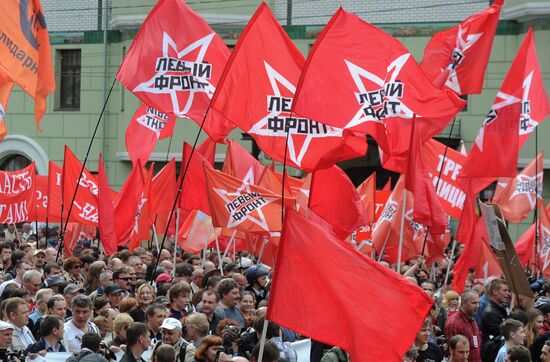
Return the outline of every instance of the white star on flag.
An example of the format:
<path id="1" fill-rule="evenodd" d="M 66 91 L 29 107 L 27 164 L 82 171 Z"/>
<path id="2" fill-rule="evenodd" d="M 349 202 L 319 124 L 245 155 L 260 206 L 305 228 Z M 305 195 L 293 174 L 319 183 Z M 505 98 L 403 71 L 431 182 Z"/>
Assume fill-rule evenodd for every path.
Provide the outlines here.
<path id="1" fill-rule="evenodd" d="M 531 71 L 524 80 L 522 84 L 522 102 L 520 118 L 519 127 L 519 135 L 526 135 L 532 133 L 535 128 L 539 123 L 531 118 L 530 107 L 530 103 L 529 96 L 533 75 L 533 71 Z"/>
<path id="2" fill-rule="evenodd" d="M 456 71 L 457 68 L 464 59 L 465 57 L 464 52 L 474 45 L 481 37 L 483 33 L 472 34 L 468 35 L 464 38 L 463 35 L 463 30 L 460 24 L 459 26 L 458 33 L 456 43 L 451 62 L 448 66 L 448 68 L 450 71 L 447 79 L 445 85 L 457 93 L 461 95 L 461 90 Z M 454 57 L 458 54 L 459 58 Z"/>
<path id="3" fill-rule="evenodd" d="M 139 228 L 139 222 L 143 205 L 147 202 L 147 199 L 143 193 L 136 213 L 133 231 L 133 234 L 138 234 Z"/>
<path id="4" fill-rule="evenodd" d="M 501 97 L 502 101 L 495 103 L 491 108 L 481 127 L 479 132 L 476 138 L 475 143 L 480 150 L 483 151 L 484 135 L 484 131 L 487 126 L 498 118 L 498 110 L 512 104 L 520 102 L 520 99 L 516 97 L 500 91 L 497 94 L 497 99 Z"/>
<path id="5" fill-rule="evenodd" d="M 532 209 L 534 209 L 536 203 L 536 199 L 541 197 L 542 192 L 542 188 L 543 172 L 541 171 L 535 176 L 530 176 L 518 174 L 517 179 L 517 184 L 524 183 L 528 185 L 534 181 L 541 186 L 538 189 L 538 195 L 534 195 L 534 193 L 521 191 L 521 192 L 516 188 L 510 198 L 511 199 L 518 195 L 525 195 L 528 199 Z"/>

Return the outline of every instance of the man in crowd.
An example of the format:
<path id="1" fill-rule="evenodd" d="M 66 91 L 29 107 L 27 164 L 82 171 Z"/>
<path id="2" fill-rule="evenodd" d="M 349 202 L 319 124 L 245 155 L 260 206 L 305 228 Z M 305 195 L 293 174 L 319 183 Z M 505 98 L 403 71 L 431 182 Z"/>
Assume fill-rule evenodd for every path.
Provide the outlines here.
<path id="1" fill-rule="evenodd" d="M 5 288 L 8 284 L 12 284 L 12 283 L 17 285 L 17 287 L 21 287 L 23 283 L 23 277 L 24 273 L 30 270 L 31 266 L 27 263 L 23 261 L 22 261 L 15 265 L 15 278 L 13 279 L 4 281 L 0 286 L 0 295 L 2 294 Z"/>
<path id="2" fill-rule="evenodd" d="M 550 362 L 550 341 L 546 341 L 543 346 L 542 349 L 540 356 L 540 360 L 543 362 Z"/>
<path id="3" fill-rule="evenodd" d="M 64 288 L 63 295 L 67 303 L 67 307 L 66 316 L 67 320 L 71 318 L 72 316 L 72 301 L 76 296 L 80 294 L 85 293 L 85 290 L 75 284 L 71 283 L 72 284 L 69 284 Z"/>
<path id="4" fill-rule="evenodd" d="M 122 298 L 125 298 L 131 295 L 131 287 L 132 289 L 131 283 L 132 277 L 130 273 L 131 272 L 130 267 L 125 266 L 115 270 L 113 273 L 113 282 L 117 284 L 122 291 Z"/>
<path id="5" fill-rule="evenodd" d="M 46 255 L 44 250 L 38 249 L 33 252 L 32 264 L 33 262 L 33 269 L 40 272 L 42 275 L 43 268 L 45 264 L 46 259 Z"/>
<path id="6" fill-rule="evenodd" d="M 220 296 L 220 300 L 218 308 L 216 310 L 216 315 L 222 317 L 219 319 L 230 319 L 234 320 L 239 324 L 241 329 L 244 328 L 245 323 L 244 318 L 241 313 L 237 307 L 237 304 L 240 298 L 240 293 L 237 283 L 232 279 L 226 278 L 221 281 L 218 287 L 218 292 Z"/>
<path id="7" fill-rule="evenodd" d="M 469 356 L 471 350 L 470 345 L 469 339 L 462 335 L 458 334 L 451 337 L 448 343 L 449 347 L 449 359 L 445 362 L 466 362 L 470 361 Z"/>
<path id="8" fill-rule="evenodd" d="M 201 303 L 201 312 L 206 316 L 210 326 L 210 329 L 214 334 L 217 323 L 221 320 L 216 318 L 215 312 L 218 306 L 219 298 L 217 293 L 213 291 L 207 290 L 203 292 Z"/>
<path id="9" fill-rule="evenodd" d="M 146 362 L 141 357 L 144 351 L 148 349 L 150 344 L 149 331 L 147 326 L 144 323 L 136 322 L 129 326 L 126 332 L 127 342 L 126 351 L 119 362 Z"/>
<path id="10" fill-rule="evenodd" d="M 101 338 L 98 334 L 92 333 L 85 333 L 82 337 L 81 349 L 78 355 L 68 358 L 66 362 L 108 362 L 105 358 L 101 356 Z"/>
<path id="11" fill-rule="evenodd" d="M 85 295 L 76 295 L 71 302 L 72 315 L 72 319 L 64 324 L 65 333 L 68 345 L 68 350 L 71 352 L 80 352 L 81 346 L 82 336 L 87 333 L 92 333 L 99 334 L 99 328 L 93 323 L 89 321 L 92 313 L 92 303 L 90 298 Z"/>
<path id="12" fill-rule="evenodd" d="M 113 284 L 113 272 L 109 270 L 106 270 L 99 275 L 99 280 L 100 284 L 98 288 L 90 294 L 90 298 L 94 301 L 95 301 L 96 297 L 104 294 L 104 289 L 109 285 Z"/>
<path id="13" fill-rule="evenodd" d="M 162 338 L 162 343 L 164 343 L 173 346 L 176 352 L 176 357 L 177 361 L 192 362 L 194 361 L 194 356 L 196 348 L 193 344 L 185 340 L 182 335 L 182 324 L 177 319 L 173 318 L 166 318 L 163 322 L 161 326 Z M 179 357 L 183 355 L 183 358 Z"/>
<path id="14" fill-rule="evenodd" d="M 506 319 L 500 326 L 501 331 L 501 335 L 504 337 L 505 341 L 504 345 L 500 348 L 494 362 L 505 362 L 506 358 L 507 352 L 511 347 L 515 346 L 519 346 L 523 345 L 525 339 L 525 335 L 524 326 L 522 322 L 512 319 Z"/>
<path id="15" fill-rule="evenodd" d="M 6 307 L 6 314 L 9 322 L 13 327 L 13 338 L 11 348 L 14 351 L 26 350 L 28 346 L 36 342 L 36 341 L 32 333 L 27 326 L 29 313 L 26 301 L 21 298 L 15 297 L 7 300 Z"/>
<path id="16" fill-rule="evenodd" d="M 505 320 L 508 315 L 508 312 L 506 308 L 506 304 L 509 301 L 510 295 L 508 283 L 502 279 L 494 279 L 490 284 L 487 292 L 489 296 L 490 300 L 488 305 L 483 313 L 482 318 L 481 331 L 483 339 L 483 343 L 485 343 L 493 337 L 500 335 L 500 325 Z"/>
<path id="17" fill-rule="evenodd" d="M 189 305 L 189 299 L 191 291 L 188 283 L 182 280 L 181 280 L 170 287 L 168 295 L 170 300 L 171 306 L 168 316 L 176 319 L 184 322 L 186 316 L 192 312 L 193 312 L 193 307 Z"/>
<path id="18" fill-rule="evenodd" d="M 53 297 L 53 291 L 50 289 L 40 289 L 36 294 L 35 307 L 34 311 L 29 315 L 29 321 L 28 325 L 29 329 L 33 332 L 33 334 L 37 339 L 37 334 L 35 334 L 35 329 L 40 320 L 46 315 L 48 309 L 47 306 L 49 299 Z"/>
<path id="19" fill-rule="evenodd" d="M 456 335 L 461 335 L 467 338 L 469 342 L 469 362 L 481 362 L 481 333 L 476 322 L 475 318 L 479 305 L 479 297 L 477 293 L 471 290 L 469 290 L 462 293 L 461 300 L 460 310 L 456 313 L 449 317 L 446 323 L 444 332 L 448 343 Z"/>
<path id="20" fill-rule="evenodd" d="M 192 341 L 195 347 L 199 346 L 202 340 L 208 333 L 210 329 L 210 325 L 206 315 L 203 313 L 193 313 L 186 318 L 186 326 L 187 336 L 190 341 Z"/>
<path id="21" fill-rule="evenodd" d="M 40 332 L 42 337 L 37 340 L 39 341 L 27 347 L 27 352 L 34 353 L 38 353 L 42 351 L 49 352 L 66 352 L 66 348 L 62 343 L 64 336 L 64 320 L 56 316 L 45 316 L 42 320 L 40 326 Z"/>
<path id="22" fill-rule="evenodd" d="M 0 320 L 0 361 L 7 361 L 7 355 L 12 343 L 12 339 L 14 328 L 11 324 Z"/>
<path id="23" fill-rule="evenodd" d="M 157 303 L 158 304 L 153 304 L 148 307 L 145 313 L 146 317 L 146 325 L 149 331 L 151 343 L 154 344 L 158 341 L 162 340 L 162 336 L 160 328 L 164 320 L 167 316 L 167 310 L 165 306 Z"/>
<path id="24" fill-rule="evenodd" d="M 112 308 L 114 308 L 118 310 L 120 303 L 122 299 L 122 294 L 123 290 L 116 284 L 111 284 L 104 288 L 104 294 L 109 302 Z"/>

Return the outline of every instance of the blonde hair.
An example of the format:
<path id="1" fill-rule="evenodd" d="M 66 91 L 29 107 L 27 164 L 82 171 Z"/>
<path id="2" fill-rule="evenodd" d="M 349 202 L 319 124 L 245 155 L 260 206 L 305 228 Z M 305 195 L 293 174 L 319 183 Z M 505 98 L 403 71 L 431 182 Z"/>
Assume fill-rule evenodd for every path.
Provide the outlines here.
<path id="1" fill-rule="evenodd" d="M 122 328 L 128 326 L 134 322 L 133 318 L 128 314 L 126 313 L 121 313 L 115 317 L 113 324 L 113 328 L 115 333 L 118 334 Z"/>
<path id="2" fill-rule="evenodd" d="M 459 299 L 459 295 L 453 290 L 448 290 L 444 295 L 443 300 L 442 302 L 445 308 L 448 308 L 450 303 L 449 302 L 454 299 L 458 301 Z"/>

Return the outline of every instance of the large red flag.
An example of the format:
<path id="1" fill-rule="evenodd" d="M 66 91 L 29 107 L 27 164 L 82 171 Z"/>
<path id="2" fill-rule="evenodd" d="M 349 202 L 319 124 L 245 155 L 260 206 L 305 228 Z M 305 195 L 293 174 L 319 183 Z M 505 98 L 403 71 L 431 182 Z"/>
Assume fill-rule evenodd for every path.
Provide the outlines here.
<path id="1" fill-rule="evenodd" d="M 35 191 L 36 195 L 35 202 L 35 212 L 34 216 L 36 221 L 41 222 L 45 222 L 47 219 L 48 195 L 47 193 L 48 187 L 48 176 L 36 175 L 35 178 L 36 185 L 35 186 Z"/>
<path id="2" fill-rule="evenodd" d="M 117 252 L 117 238 L 115 230 L 115 223 L 116 223 L 114 207 L 111 191 L 109 187 L 109 181 L 103 163 L 102 155 L 100 154 L 98 165 L 98 195 L 99 217 L 99 224 L 100 240 L 106 255 L 109 256 Z"/>
<path id="3" fill-rule="evenodd" d="M 11 89 L 14 83 L 18 84 L 21 88 L 35 100 L 34 110 L 36 126 L 40 130 L 40 121 L 46 110 L 46 97 L 55 90 L 55 81 L 49 37 L 43 10 L 39 0 L 9 0 L 0 2 L 0 12 L 3 16 L 0 25 L 0 78 L 2 83 L 0 93 L 4 93 L 4 97 L 0 96 L 0 103 L 7 102 L 6 89 Z"/>
<path id="4" fill-rule="evenodd" d="M 413 193 L 414 197 L 413 217 L 416 222 L 430 227 L 430 232 L 435 235 L 444 233 L 447 226 L 447 216 L 436 195 L 436 192 L 423 159 L 422 151 L 422 137 L 414 120 L 414 123 L 411 135 L 409 157 L 406 176 L 405 177 L 405 188 Z"/>
<path id="5" fill-rule="evenodd" d="M 61 166 L 57 165 L 55 162 L 50 160 L 48 168 L 48 207 L 47 205 L 48 221 L 51 222 L 61 222 L 61 217 L 62 193 L 61 188 L 63 171 Z"/>
<path id="6" fill-rule="evenodd" d="M 200 210 L 208 215 L 212 215 L 211 212 L 207 194 L 207 189 L 205 176 L 203 168 L 213 168 L 204 157 L 199 153 L 195 151 L 191 158 L 192 148 L 189 144 L 184 143 L 182 155 L 182 162 L 180 176 L 181 178 L 185 170 L 187 167 L 187 173 L 182 185 L 182 189 L 179 198 L 179 202 L 180 208 L 188 210 Z M 180 179 L 178 179 L 178 186 L 180 183 Z"/>
<path id="7" fill-rule="evenodd" d="M 151 209 L 150 216 L 152 221 L 154 220 L 156 214 L 167 213 L 171 211 L 176 195 L 177 190 L 176 179 L 176 164 L 175 159 L 171 159 L 153 178 L 151 186 Z"/>
<path id="8" fill-rule="evenodd" d="M 210 165 L 214 166 L 215 161 L 216 149 L 216 142 L 215 142 L 209 137 L 207 137 L 198 147 L 197 145 L 197 150 L 210 164 Z"/>
<path id="9" fill-rule="evenodd" d="M 178 239 L 179 245 L 183 250 L 196 254 L 203 250 L 214 238 L 212 223 L 211 217 L 198 210 L 192 210 L 182 223 L 182 224 L 178 233 Z"/>
<path id="10" fill-rule="evenodd" d="M 473 15 L 450 29 L 437 33 L 433 36 L 424 51 L 424 56 L 420 66 L 429 79 L 433 81 L 436 86 L 445 86 L 460 94 L 479 94 L 482 90 L 485 72 L 488 63 L 493 41 L 498 23 L 500 13 L 504 0 L 496 0 L 484 11 Z"/>
<path id="11" fill-rule="evenodd" d="M 127 128 L 125 137 L 126 149 L 134 166 L 139 158 L 144 165 L 148 160 L 158 140 L 170 137 L 172 137 L 177 117 L 156 110 L 143 103 L 135 112 Z"/>
<path id="12" fill-rule="evenodd" d="M 35 216 L 35 201 L 36 197 L 35 192 L 36 185 L 35 174 L 35 162 L 20 170 L 14 171 L 0 171 L 0 223 L 4 224 L 13 223 L 18 223 L 28 221 L 32 221 L 31 216 Z"/>
<path id="13" fill-rule="evenodd" d="M 547 268 L 550 264 L 550 257 L 548 254 L 550 250 L 550 203 L 545 206 L 543 205 L 539 208 L 540 212 L 540 217 L 538 221 L 530 226 L 514 245 L 516 252 L 521 263 L 524 267 L 529 264 L 536 265 L 537 269 L 546 272 L 545 278 L 550 274 L 550 269 Z M 535 258 L 535 238 L 538 236 L 538 241 L 536 247 L 537 254 Z M 538 235 L 535 232 L 538 226 Z"/>
<path id="14" fill-rule="evenodd" d="M 508 182 L 507 186 L 493 202 L 499 205 L 505 219 L 511 222 L 517 223 L 524 219 L 528 214 L 536 208 L 538 202 L 542 201 L 543 181 L 543 167 L 544 153 L 539 153 L 539 155 L 512 180 Z"/>
<path id="15" fill-rule="evenodd" d="M 376 221 L 376 174 L 374 171 L 365 181 L 358 186 L 356 190 L 364 206 L 368 219 L 368 223 L 372 223 Z"/>
<path id="16" fill-rule="evenodd" d="M 211 108 L 215 109 L 254 138 L 260 148 L 270 157 L 282 163 L 286 153 L 288 165 L 310 172 L 315 169 L 328 167 L 336 162 L 365 155 L 367 147 L 366 138 L 362 135 L 323 124 L 313 120 L 294 116 L 290 110 L 296 87 L 305 62 L 303 56 L 274 17 L 266 4 L 262 3 L 247 25 L 240 37 L 228 63 L 211 104 Z"/>
<path id="17" fill-rule="evenodd" d="M 98 225 L 98 191 L 97 178 L 88 170 L 84 168 L 82 164 L 69 148 L 65 145 L 65 151 L 63 169 L 62 184 L 63 202 L 64 206 L 63 213 L 63 218 L 65 222 L 74 222 L 97 227 Z M 68 212 L 71 206 L 72 201 L 72 208 L 69 221 L 67 219 Z M 83 169 L 78 188 L 76 189 L 80 174 Z M 75 189 L 77 191 L 75 196 Z"/>
<path id="18" fill-rule="evenodd" d="M 350 353 L 351 359 L 356 362 L 369 361 L 402 361 L 401 357 L 410 347 L 433 303 L 432 299 L 415 285 L 398 274 L 356 251 L 350 245 L 321 229 L 314 223 L 293 211 L 288 211 L 282 238 L 278 250 L 276 267 L 270 294 L 267 318 L 288 328 L 319 341 L 340 347 Z M 401 327 L 380 329 L 380 325 L 392 325 Z M 339 265 L 336 269 L 326 267 L 328 265 Z M 300 303 L 296 303 L 297 294 L 301 298 Z"/>
<path id="19" fill-rule="evenodd" d="M 212 169 L 205 167 L 204 171 L 206 176 L 207 194 L 214 226 L 218 227 L 231 228 L 247 232 L 263 232 L 280 231 L 282 227 L 281 218 L 281 209 L 283 201 L 280 195 Z M 294 208 L 295 198 L 284 198 L 285 206 Z"/>
<path id="20" fill-rule="evenodd" d="M 115 213 L 117 222 L 115 224 L 115 231 L 117 238 L 117 242 L 119 246 L 127 246 L 130 240 L 131 235 L 134 228 L 136 216 L 140 207 L 142 199 L 142 195 L 144 187 L 144 172 L 140 162 L 138 162 L 121 188 L 114 202 L 115 206 Z"/>
<path id="21" fill-rule="evenodd" d="M 132 253 L 139 246 L 142 240 L 149 240 L 152 222 L 151 217 L 151 205 L 155 195 L 151 194 L 151 187 L 153 176 L 154 163 L 149 168 L 141 194 L 134 219 L 134 222 L 130 237 L 129 249 Z"/>
<path id="22" fill-rule="evenodd" d="M 541 216 L 539 222 L 539 236 L 538 234 L 539 241 L 537 247 L 538 264 L 538 268 L 542 273 L 543 277 L 546 278 L 550 277 L 550 212 L 548 207 L 546 208 L 541 208 Z"/>
<path id="23" fill-rule="evenodd" d="M 333 165 L 331 168 L 316 170 L 313 174 L 310 188 L 309 201 L 309 208 L 332 226 L 336 234 L 343 238 L 345 238 L 360 226 L 368 224 L 369 218 L 362 201 L 348 176 L 337 166 Z"/>
<path id="24" fill-rule="evenodd" d="M 381 30 L 340 8 L 334 15 L 317 39 L 310 53 L 295 94 L 292 111 L 299 115 L 341 128 L 348 128 L 366 132 L 373 136 L 381 148 L 391 157 L 383 167 L 404 173 L 409 146 L 411 123 L 414 114 L 425 141 L 443 130 L 465 104 L 457 95 L 447 89 L 443 91 L 435 87 L 424 74 L 408 50 L 397 40 Z"/>
<path id="25" fill-rule="evenodd" d="M 237 142 L 233 140 L 229 140 L 226 155 L 222 171 L 227 174 L 236 178 L 244 180 L 244 181 L 255 185 L 263 173 L 264 166 L 250 154 Z"/>

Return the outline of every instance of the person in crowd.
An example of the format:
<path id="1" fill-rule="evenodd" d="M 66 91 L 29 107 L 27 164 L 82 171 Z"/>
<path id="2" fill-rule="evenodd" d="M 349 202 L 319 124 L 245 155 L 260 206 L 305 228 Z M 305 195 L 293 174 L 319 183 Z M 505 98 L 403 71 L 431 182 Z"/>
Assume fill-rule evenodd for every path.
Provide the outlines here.
<path id="1" fill-rule="evenodd" d="M 519 345 L 518 345 L 510 347 L 507 353 L 506 360 L 508 362 L 531 362 L 531 356 L 529 351 L 526 347 Z"/>
<path id="2" fill-rule="evenodd" d="M 145 360 L 140 356 L 149 348 L 151 340 L 150 340 L 148 327 L 144 323 L 138 322 L 133 322 L 128 328 L 126 332 L 127 338 L 127 343 L 126 350 L 124 354 L 119 362 L 145 362 Z"/>
<path id="3" fill-rule="evenodd" d="M 510 294 L 508 283 L 503 279 L 494 279 L 489 286 L 488 293 L 490 299 L 488 305 L 483 313 L 480 327 L 484 344 L 493 337 L 500 335 L 500 325 L 508 317 L 507 303 L 509 302 Z"/>
<path id="4" fill-rule="evenodd" d="M 270 341 L 266 341 L 264 347 L 263 356 L 262 361 L 267 362 L 275 362 L 279 361 L 280 355 L 279 350 L 274 343 Z M 258 342 L 254 347 L 252 351 L 252 355 L 251 362 L 255 362 L 259 361 L 260 343 Z"/>
<path id="5" fill-rule="evenodd" d="M 87 333 L 94 333 L 99 335 L 99 330 L 97 326 L 89 320 L 92 314 L 92 303 L 90 298 L 85 295 L 76 295 L 71 302 L 72 315 L 72 319 L 64 324 L 65 333 L 68 345 L 68 349 L 70 352 L 77 353 L 81 351 L 81 346 L 82 336 Z"/>
<path id="6" fill-rule="evenodd" d="M 9 299 L 6 304 L 6 314 L 8 321 L 13 327 L 13 336 L 11 350 L 16 351 L 25 350 L 32 344 L 37 343 L 30 329 L 27 326 L 29 317 L 28 307 L 26 301 L 21 298 L 15 297 Z"/>
<path id="7" fill-rule="evenodd" d="M 545 341 L 541 351 L 540 357 L 540 361 L 543 362 L 550 362 L 550 341 L 546 340 L 548 341 Z"/>
<path id="8" fill-rule="evenodd" d="M 528 322 L 525 328 L 525 334 L 526 336 L 525 341 L 525 345 L 529 348 L 533 343 L 535 339 L 540 333 L 542 327 L 544 323 L 544 319 L 543 315 L 541 311 L 537 309 L 533 309 L 528 313 L 529 319 L 528 317 Z"/>
<path id="9" fill-rule="evenodd" d="M 468 339 L 470 348 L 469 357 L 469 362 L 481 362 L 481 333 L 475 319 L 479 306 L 479 301 L 480 299 L 477 293 L 471 290 L 467 290 L 462 294 L 460 308 L 457 312 L 448 319 L 445 325 L 444 333 L 448 344 L 450 339 L 456 335 L 460 335 L 464 336 Z"/>
<path id="10" fill-rule="evenodd" d="M 418 349 L 418 353 L 417 362 L 427 362 L 429 361 L 440 362 L 443 360 L 443 354 L 439 347 L 435 344 L 429 341 L 431 332 L 432 324 L 431 318 L 427 318 L 417 334 L 414 343 L 415 347 Z"/>
<path id="11" fill-rule="evenodd" d="M 241 299 L 239 303 L 239 310 L 243 316 L 245 320 L 245 328 L 251 327 L 256 319 L 255 311 L 255 307 L 256 303 L 254 292 L 246 291 L 242 293 Z"/>
<path id="12" fill-rule="evenodd" d="M 45 316 L 42 320 L 40 326 L 40 337 L 37 342 L 27 347 L 26 351 L 32 353 L 38 353 L 42 351 L 49 352 L 67 352 L 66 346 L 62 343 L 64 338 L 64 320 L 56 316 Z"/>
<path id="13" fill-rule="evenodd" d="M 105 319 L 106 325 L 106 329 L 107 331 L 106 336 L 103 340 L 105 341 L 103 342 L 110 342 L 114 337 L 114 330 L 113 332 L 115 318 L 120 314 L 118 311 L 112 308 L 107 308 L 100 312 L 100 316 L 104 317 Z"/>
<path id="14" fill-rule="evenodd" d="M 99 296 L 103 296 L 104 294 L 104 289 L 109 285 L 113 284 L 113 273 L 111 270 L 107 270 L 99 274 L 99 285 L 95 291 L 94 291 L 90 294 L 90 298 L 93 300 Z"/>
<path id="15" fill-rule="evenodd" d="M 194 308 L 190 305 L 189 300 L 191 290 L 188 283 L 182 280 L 172 285 L 168 293 L 171 305 L 168 317 L 177 319 L 181 322 L 185 323 L 185 317 L 194 311 Z"/>
<path id="16" fill-rule="evenodd" d="M 218 351 L 222 344 L 223 340 L 217 336 L 212 335 L 204 338 L 198 348 L 196 349 L 194 357 L 196 362 L 215 362 Z"/>
<path id="17" fill-rule="evenodd" d="M 35 298 L 35 307 L 34 311 L 30 313 L 28 326 L 30 330 L 34 333 L 35 328 L 39 320 L 45 316 L 47 312 L 47 304 L 50 298 L 52 298 L 54 294 L 52 289 L 41 289 L 37 291 Z"/>
<path id="18" fill-rule="evenodd" d="M 541 312 L 543 317 L 543 324 L 539 331 L 541 334 L 544 333 L 548 332 L 550 329 L 550 298 L 546 297 L 543 298 L 548 302 L 543 303 L 539 303 L 541 298 L 535 303 L 535 308 Z M 549 284 L 548 288 L 550 288 L 550 283 L 544 283 L 546 284 L 544 285 Z"/>
<path id="19" fill-rule="evenodd" d="M 101 284 L 99 278 L 102 273 L 106 271 L 106 263 L 103 261 L 95 261 L 90 265 L 89 269 L 84 278 L 83 287 L 85 289 L 85 293 L 88 295 L 97 290 Z"/>
<path id="20" fill-rule="evenodd" d="M 449 339 L 449 357 L 443 361 L 448 362 L 468 362 L 469 360 L 470 349 L 470 345 L 469 339 L 462 335 L 458 334 Z"/>
<path id="21" fill-rule="evenodd" d="M 154 357 L 153 362 L 175 362 L 176 360 L 176 350 L 172 346 L 167 344 L 163 344 L 158 347 L 154 355 Z"/>
<path id="22" fill-rule="evenodd" d="M 123 290 L 116 284 L 111 284 L 104 288 L 104 294 L 107 299 L 108 300 L 111 307 L 118 310 L 122 297 Z"/>
<path id="23" fill-rule="evenodd" d="M 210 331 L 215 334 L 215 329 L 217 324 L 224 316 L 216 317 L 215 313 L 217 309 L 219 301 L 219 297 L 217 292 L 212 291 L 206 291 L 202 294 L 201 307 L 201 312 L 206 315 L 208 321 L 210 325 Z"/>
<path id="24" fill-rule="evenodd" d="M 226 278 L 221 281 L 218 287 L 218 291 L 220 296 L 219 306 L 216 310 L 216 315 L 220 317 L 220 320 L 225 319 L 231 319 L 236 321 L 239 323 L 241 330 L 245 325 L 245 321 L 243 316 L 237 307 L 238 302 L 240 298 L 240 294 L 239 289 L 236 283 L 233 279 Z"/>
<path id="25" fill-rule="evenodd" d="M 8 358 L 8 353 L 12 343 L 12 339 L 14 328 L 11 324 L 4 321 L 0 321 L 0 360 L 5 362 Z"/>
<path id="26" fill-rule="evenodd" d="M 121 300 L 121 301 L 119 305 L 119 311 L 122 313 L 127 313 L 138 306 L 138 300 L 134 297 L 128 297 Z"/>
<path id="27" fill-rule="evenodd" d="M 443 301 L 442 303 L 447 312 L 447 317 L 451 316 L 459 310 L 459 295 L 454 290 L 450 290 L 445 293 L 443 297 Z"/>
<path id="28" fill-rule="evenodd" d="M 499 350 L 495 358 L 495 362 L 503 362 L 506 360 L 507 352 L 512 346 L 520 346 L 524 344 L 525 336 L 524 325 L 520 321 L 513 319 L 507 319 L 500 325 L 501 333 L 504 338 L 505 342 Z"/>
<path id="29" fill-rule="evenodd" d="M 132 279 L 131 272 L 131 268 L 127 266 L 124 266 L 117 269 L 113 272 L 113 279 L 114 283 L 118 285 L 118 286 L 122 291 L 122 298 L 125 298 L 131 295 L 131 291 L 132 287 L 131 283 Z"/>
<path id="30" fill-rule="evenodd" d="M 38 249 L 33 252 L 32 263 L 32 268 L 42 274 L 44 265 L 45 265 L 46 261 L 46 254 L 44 250 Z"/>
<path id="31" fill-rule="evenodd" d="M 15 264 L 14 271 L 14 278 L 9 280 L 4 277 L 5 281 L 0 284 L 0 295 L 2 294 L 7 285 L 11 284 L 15 284 L 19 289 L 23 284 L 23 277 L 26 272 L 31 270 L 31 265 L 24 261 Z M 12 260 L 14 255 L 18 255 L 16 253 L 12 254 Z"/>
<path id="32" fill-rule="evenodd" d="M 126 332 L 128 328 L 134 321 L 130 315 L 126 313 L 120 313 L 115 319 L 113 323 L 114 336 L 113 340 L 107 343 L 107 346 L 110 352 L 115 353 L 120 352 L 121 348 L 125 348 L 127 344 L 127 337 Z"/>
<path id="33" fill-rule="evenodd" d="M 254 293 L 256 301 L 255 308 L 258 308 L 259 304 L 262 300 L 266 299 L 267 295 L 266 287 L 267 283 L 267 278 L 269 271 L 265 268 L 261 266 L 253 266 L 248 269 L 246 275 L 249 286 L 244 289 Z"/>
<path id="34" fill-rule="evenodd" d="M 75 257 L 67 257 L 63 263 L 63 267 L 67 274 L 65 278 L 68 283 L 74 284 L 80 287 L 83 285 L 83 277 L 81 273 L 82 265 L 81 261 Z"/>
<path id="35" fill-rule="evenodd" d="M 82 337 L 81 348 L 78 354 L 70 357 L 65 362 L 107 362 L 107 359 L 102 356 L 103 351 L 101 344 L 101 339 L 99 335 L 95 333 L 85 333 Z"/>
<path id="36" fill-rule="evenodd" d="M 232 275 L 232 279 L 235 280 L 241 292 L 243 292 L 248 285 L 247 277 L 240 273 L 235 273 Z"/>
<path id="37" fill-rule="evenodd" d="M 138 288 L 136 292 L 136 297 L 138 305 L 130 310 L 129 313 L 136 322 L 146 322 L 145 313 L 147 309 L 153 302 L 156 297 L 155 289 L 149 284 L 145 283 Z"/>
<path id="38" fill-rule="evenodd" d="M 192 276 L 192 280 L 190 284 L 191 292 L 192 290 L 192 295 L 196 294 L 199 291 L 203 276 L 204 272 L 203 268 L 198 268 L 193 270 Z"/>
<path id="39" fill-rule="evenodd" d="M 195 347 L 198 347 L 202 341 L 207 335 L 210 329 L 210 325 L 206 315 L 203 313 L 191 313 L 186 319 L 186 326 L 187 336 L 190 341 L 192 341 Z"/>
<path id="40" fill-rule="evenodd" d="M 176 351 L 176 360 L 183 362 L 193 362 L 196 349 L 194 345 L 183 338 L 183 328 L 181 323 L 177 319 L 168 317 L 164 320 L 161 326 L 162 337 L 162 341 L 157 343 L 155 349 L 162 344 L 167 344 L 172 346 Z"/>
<path id="41" fill-rule="evenodd" d="M 167 308 L 163 304 L 155 303 L 148 307 L 145 314 L 146 318 L 146 324 L 149 330 L 151 343 L 154 344 L 158 341 L 162 340 L 162 336 L 160 328 L 164 320 L 167 316 Z"/>
<path id="42" fill-rule="evenodd" d="M 109 301 L 106 297 L 102 295 L 93 300 L 93 316 L 95 317 L 100 315 L 103 310 L 111 308 Z"/>

